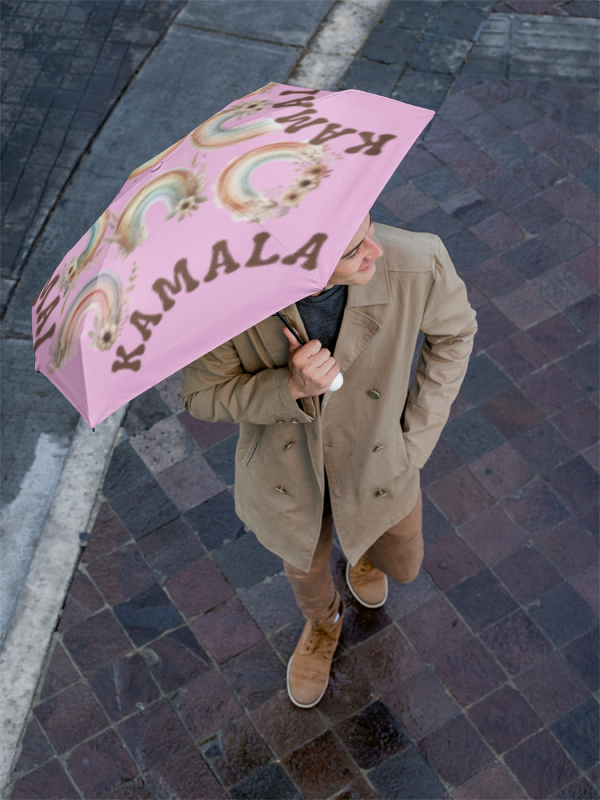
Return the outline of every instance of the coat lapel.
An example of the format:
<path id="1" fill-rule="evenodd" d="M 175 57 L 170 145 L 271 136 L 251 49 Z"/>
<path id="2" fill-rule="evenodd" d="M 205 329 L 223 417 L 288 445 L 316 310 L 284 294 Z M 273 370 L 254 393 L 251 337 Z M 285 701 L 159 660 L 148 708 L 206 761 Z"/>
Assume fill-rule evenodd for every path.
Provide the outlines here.
<path id="1" fill-rule="evenodd" d="M 287 363 L 289 347 L 288 341 L 282 331 L 283 323 L 274 315 L 256 324 L 254 328 L 265 350 L 269 355 L 273 365 L 282 366 Z M 308 336 L 300 315 L 295 304 L 292 304 L 281 311 L 285 318 L 298 332 L 301 337 L 306 341 Z"/>
<path id="2" fill-rule="evenodd" d="M 391 292 L 385 254 L 376 261 L 376 273 L 368 284 L 361 286 L 349 286 L 347 302 L 334 354 L 343 374 L 382 327 L 367 313 L 368 307 L 387 303 L 391 301 Z M 257 324 L 255 328 L 265 349 L 275 364 L 282 365 L 287 362 L 288 342 L 281 330 L 282 322 L 274 315 Z M 281 311 L 283 315 L 305 341 L 309 340 L 308 335 L 295 302 Z M 322 396 L 321 410 L 324 410 L 331 396 L 329 391 Z"/>
<path id="3" fill-rule="evenodd" d="M 334 353 L 334 357 L 344 374 L 353 362 L 378 332 L 382 326 L 365 311 L 369 306 L 385 304 L 391 301 L 391 293 L 387 268 L 384 256 L 376 261 L 376 273 L 369 283 L 364 286 L 350 286 L 348 292 L 348 298 L 339 335 Z M 321 410 L 325 410 L 331 396 L 331 392 L 326 392 L 322 399 Z"/>

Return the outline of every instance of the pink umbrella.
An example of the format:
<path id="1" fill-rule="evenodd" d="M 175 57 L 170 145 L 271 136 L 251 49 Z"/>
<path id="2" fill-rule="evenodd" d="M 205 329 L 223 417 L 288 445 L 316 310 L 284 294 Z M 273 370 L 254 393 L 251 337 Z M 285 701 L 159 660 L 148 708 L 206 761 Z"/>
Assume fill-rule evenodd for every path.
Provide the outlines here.
<path id="1" fill-rule="evenodd" d="M 227 106 L 181 140 L 135 170 L 108 209 L 63 259 L 32 305 L 35 367 L 46 375 L 93 427 L 134 397 L 187 364 L 283 308 L 325 286 L 347 244 L 406 152 L 432 117 L 432 111 L 360 91 L 327 92 L 272 83 Z"/>

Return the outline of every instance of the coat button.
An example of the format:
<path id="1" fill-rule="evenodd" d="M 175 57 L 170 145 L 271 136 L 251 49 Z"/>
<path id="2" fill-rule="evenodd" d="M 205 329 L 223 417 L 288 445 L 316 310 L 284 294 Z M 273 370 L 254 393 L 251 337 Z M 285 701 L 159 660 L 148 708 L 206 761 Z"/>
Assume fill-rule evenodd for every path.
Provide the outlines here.
<path id="1" fill-rule="evenodd" d="M 384 490 L 380 489 L 375 493 L 375 497 L 380 497 L 388 495 L 386 494 L 388 493 Z"/>
<path id="2" fill-rule="evenodd" d="M 279 493 L 286 494 L 287 492 L 287 491 L 284 487 L 280 486 L 279 487 L 275 487 L 276 489 Z"/>
<path id="3" fill-rule="evenodd" d="M 385 448 L 385 445 L 384 445 L 379 444 L 375 446 L 374 451 L 375 452 L 379 451 Z"/>
<path id="4" fill-rule="evenodd" d="M 293 419 L 292 421 L 291 419 L 292 424 L 298 424 L 298 420 Z"/>
<path id="5" fill-rule="evenodd" d="M 367 390 L 367 395 L 372 399 L 380 399 L 380 393 L 375 390 Z"/>
<path id="6" fill-rule="evenodd" d="M 294 442 L 292 441 L 287 443 L 286 443 L 283 449 L 286 451 L 290 449 L 294 444 Z"/>
<path id="7" fill-rule="evenodd" d="M 277 421 L 276 419 L 276 424 L 284 424 L 284 420 L 278 419 Z"/>

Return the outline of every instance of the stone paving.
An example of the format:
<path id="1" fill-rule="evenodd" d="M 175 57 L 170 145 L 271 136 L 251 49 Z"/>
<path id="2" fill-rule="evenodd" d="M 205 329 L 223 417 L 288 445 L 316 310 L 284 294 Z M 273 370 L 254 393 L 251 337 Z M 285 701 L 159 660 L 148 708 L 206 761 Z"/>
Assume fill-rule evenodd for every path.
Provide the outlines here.
<path id="1" fill-rule="evenodd" d="M 597 0 L 499 0 L 493 8 L 492 12 L 542 15 L 543 16 L 567 16 L 589 18 L 598 17 L 599 13 Z"/>
<path id="2" fill-rule="evenodd" d="M 496 78 L 506 77 L 521 80 L 550 79 L 598 83 L 599 70 L 597 53 L 598 27 L 596 20 L 576 17 L 553 15 L 534 16 L 526 14 L 495 13 L 488 17 L 471 52 L 463 73 Z M 596 12 L 600 11 L 600 5 L 596 4 Z"/>
<path id="3" fill-rule="evenodd" d="M 151 0 L 133 3 L 105 0 L 94 2 L 87 0 L 54 0 L 47 2 L 24 0 L 4 0 L 1 4 L 2 125 L 1 140 L 2 192 L 1 197 L 2 231 L 2 303 L 4 308 L 33 243 L 77 163 L 129 81 L 168 26 L 185 0 Z"/>
<path id="4" fill-rule="evenodd" d="M 303 625 L 277 557 L 264 550 L 235 516 L 231 492 L 236 426 L 195 421 L 182 407 L 178 374 L 133 401 L 104 481 L 102 506 L 73 581 L 39 685 L 14 776 L 13 798 L 292 798 L 453 798 L 467 800 L 527 798 L 598 798 L 598 283 L 597 88 L 593 85 L 486 78 L 459 66 L 437 73 L 413 66 L 391 73 L 395 63 L 369 57 L 385 51 L 386 31 L 418 30 L 421 44 L 433 19 L 399 19 L 397 2 L 374 32 L 344 82 L 374 91 L 380 65 L 391 77 L 380 92 L 403 99 L 402 76 L 418 75 L 423 102 L 439 113 L 382 193 L 373 214 L 379 222 L 441 235 L 468 289 L 480 326 L 468 374 L 438 446 L 422 473 L 426 561 L 415 583 L 392 587 L 386 608 L 371 612 L 357 606 L 343 585 L 344 558 L 336 548 L 331 560 L 348 609 L 327 695 L 315 710 L 301 711 L 290 704 L 285 691 L 285 666 Z M 560 19 L 587 6 L 576 1 L 545 4 Z M 531 12 L 531 5 L 510 0 L 497 13 Z M 435 4 L 412 2 L 424 15 Z"/>

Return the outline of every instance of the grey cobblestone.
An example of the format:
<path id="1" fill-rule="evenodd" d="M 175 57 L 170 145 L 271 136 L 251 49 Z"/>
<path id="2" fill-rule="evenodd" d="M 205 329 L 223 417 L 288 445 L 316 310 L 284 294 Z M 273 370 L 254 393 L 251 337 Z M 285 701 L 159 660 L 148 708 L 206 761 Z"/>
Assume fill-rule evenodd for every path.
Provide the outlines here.
<path id="1" fill-rule="evenodd" d="M 3 238 L 1 273 L 3 277 L 17 278 L 31 246 L 76 164 L 131 77 L 165 30 L 185 0 L 80 0 L 62 1 L 21 0 L 1 3 L 2 33 L 1 85 L 2 89 L 2 226 Z M 8 282 L 3 292 L 5 304 Z"/>
<path id="2" fill-rule="evenodd" d="M 471 50 L 477 33 L 491 10 L 493 3 L 485 0 L 477 0 L 444 2 L 439 0 L 391 0 L 388 6 L 363 47 L 360 58 L 356 59 L 344 77 L 339 88 L 357 88 L 367 91 L 377 91 L 403 101 L 437 109 L 445 98 L 455 75 L 462 69 Z M 395 76 L 394 83 L 386 93 Z"/>
<path id="3" fill-rule="evenodd" d="M 402 64 L 407 62 L 415 48 L 415 31 L 405 30 L 395 25 L 390 25 L 381 24 L 376 26 L 363 48 L 362 55 L 368 59 L 389 64 Z"/>
<path id="4" fill-rule="evenodd" d="M 555 10 L 546 10 L 547 3 L 539 4 L 540 14 L 519 13 L 524 4 L 481 0 L 391 0 L 357 58 L 343 78 L 338 88 L 354 88 L 386 94 L 401 101 L 438 109 L 459 73 L 459 80 L 508 78 L 524 80 L 549 79 L 570 82 L 598 83 L 598 24 L 595 19 L 600 3 L 586 4 L 586 0 L 557 1 Z M 509 140 L 494 145 L 507 162 L 519 161 L 524 154 L 516 153 Z M 593 168 L 581 178 L 596 192 L 597 174 Z M 506 109 L 511 128 L 516 126 L 514 109 Z"/>
<path id="5" fill-rule="evenodd" d="M 469 40 L 474 38 L 480 25 L 485 19 L 491 3 L 464 2 L 459 1 L 443 4 L 431 25 L 430 32 L 434 35 L 442 37 Z"/>
<path id="6" fill-rule="evenodd" d="M 486 21 L 465 68 L 465 74 L 480 77 L 505 77 L 515 79 L 555 79 L 573 82 L 582 81 L 596 84 L 599 78 L 598 61 L 598 38 L 599 26 L 595 19 L 572 16 L 539 16 L 528 14 L 508 14 L 498 13 L 491 15 Z"/>

